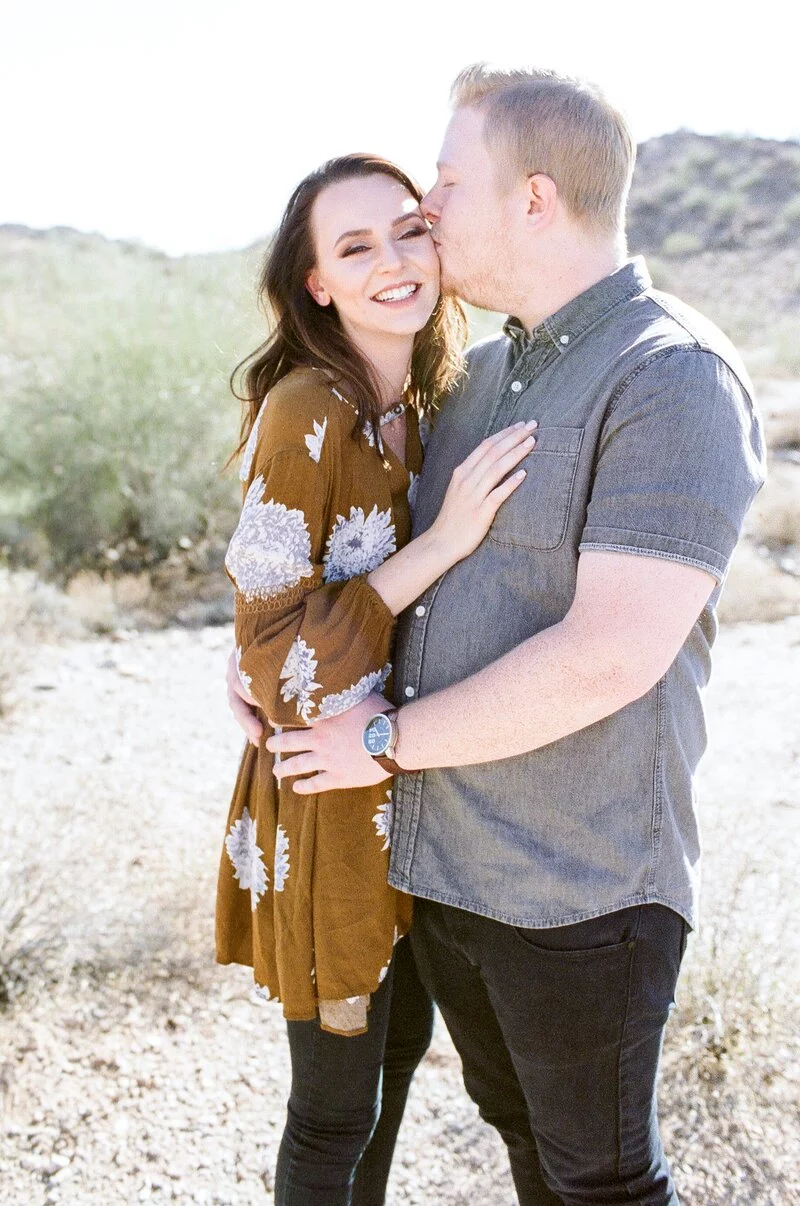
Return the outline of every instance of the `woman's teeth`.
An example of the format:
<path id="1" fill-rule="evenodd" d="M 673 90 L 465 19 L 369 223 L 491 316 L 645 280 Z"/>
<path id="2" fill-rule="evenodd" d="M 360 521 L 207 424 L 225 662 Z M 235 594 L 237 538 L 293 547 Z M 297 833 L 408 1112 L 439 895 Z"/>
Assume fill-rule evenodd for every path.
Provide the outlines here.
<path id="1" fill-rule="evenodd" d="M 420 286 L 417 284 L 410 284 L 399 287 L 386 290 L 374 296 L 374 300 L 382 302 L 387 301 L 396 301 L 403 300 L 416 293 Z"/>

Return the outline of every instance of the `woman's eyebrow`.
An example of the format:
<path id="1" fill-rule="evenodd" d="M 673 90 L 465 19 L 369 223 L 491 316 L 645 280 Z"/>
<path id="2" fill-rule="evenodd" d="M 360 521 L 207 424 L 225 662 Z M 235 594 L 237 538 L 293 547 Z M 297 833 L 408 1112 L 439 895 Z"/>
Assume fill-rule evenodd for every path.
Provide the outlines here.
<path id="1" fill-rule="evenodd" d="M 354 237 L 362 237 L 373 233 L 369 228 L 363 228 L 344 232 L 338 237 L 334 245 L 335 249 L 343 240 Z M 395 219 L 391 224 L 391 228 L 393 229 L 404 222 L 414 218 L 418 218 L 423 219 L 421 213 L 416 209 L 408 213 L 402 215 Z"/>

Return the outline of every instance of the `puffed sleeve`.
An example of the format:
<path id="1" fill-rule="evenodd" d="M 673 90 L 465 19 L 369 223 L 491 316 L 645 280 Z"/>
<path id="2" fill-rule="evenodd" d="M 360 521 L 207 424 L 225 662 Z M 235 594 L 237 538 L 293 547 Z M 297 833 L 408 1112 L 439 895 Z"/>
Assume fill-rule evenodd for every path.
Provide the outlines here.
<path id="1" fill-rule="evenodd" d="M 383 687 L 389 674 L 394 617 L 365 577 L 395 550 L 395 532 L 391 512 L 343 505 L 342 459 L 357 454 L 341 444 L 339 429 L 329 431 L 328 418 L 321 410 L 298 427 L 296 415 L 281 427 L 280 415 L 272 417 L 249 444 L 244 455 L 246 491 L 241 515 L 224 562 L 235 589 L 235 639 L 240 680 L 274 728 L 300 726 L 341 713 Z"/>

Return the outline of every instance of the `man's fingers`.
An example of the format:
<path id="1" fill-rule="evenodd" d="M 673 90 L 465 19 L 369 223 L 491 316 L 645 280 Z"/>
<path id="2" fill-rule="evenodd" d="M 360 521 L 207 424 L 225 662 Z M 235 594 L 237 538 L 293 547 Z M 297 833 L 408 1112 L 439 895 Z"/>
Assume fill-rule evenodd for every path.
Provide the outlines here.
<path id="1" fill-rule="evenodd" d="M 320 770 L 320 760 L 314 753 L 301 753 L 287 759 L 282 759 L 274 765 L 273 772 L 276 778 L 280 781 L 286 778 L 315 772 Z"/>
<path id="2" fill-rule="evenodd" d="M 279 734 L 274 734 L 267 739 L 266 748 L 271 752 L 284 755 L 301 751 L 310 751 L 313 747 L 313 729 L 304 729 L 286 730 Z"/>
<path id="3" fill-rule="evenodd" d="M 330 782 L 332 777 L 328 774 L 324 772 L 320 772 L 309 777 L 298 779 L 292 786 L 292 790 L 295 794 L 302 795 L 306 795 L 317 794 L 325 791 L 332 790 L 334 785 Z"/>

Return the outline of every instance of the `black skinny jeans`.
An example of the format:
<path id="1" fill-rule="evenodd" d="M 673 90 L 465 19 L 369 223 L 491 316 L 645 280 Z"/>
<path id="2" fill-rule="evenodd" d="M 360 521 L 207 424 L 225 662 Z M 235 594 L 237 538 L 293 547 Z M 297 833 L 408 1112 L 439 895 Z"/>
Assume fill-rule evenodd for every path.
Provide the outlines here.
<path id="1" fill-rule="evenodd" d="M 286 1124 L 278 1155 L 275 1184 L 275 1206 L 382 1206 L 396 1141 L 412 1076 L 431 1041 L 434 1005 L 419 978 L 408 937 L 398 941 L 388 974 L 372 999 L 366 1034 L 346 1038 L 322 1030 L 317 1021 L 287 1023 L 292 1067 L 292 1080 Z"/>
<path id="2" fill-rule="evenodd" d="M 676 1206 L 678 1200 L 659 1136 L 656 1106 L 656 1081 L 663 1032 L 672 1004 L 688 926 L 674 911 L 657 904 L 631 907 L 584 922 L 548 929 L 524 929 L 417 897 L 412 940 L 420 974 L 435 1000 L 462 1059 L 465 1085 L 485 1121 L 495 1126 L 507 1145 L 514 1182 L 521 1206 L 632 1206 Z"/>

